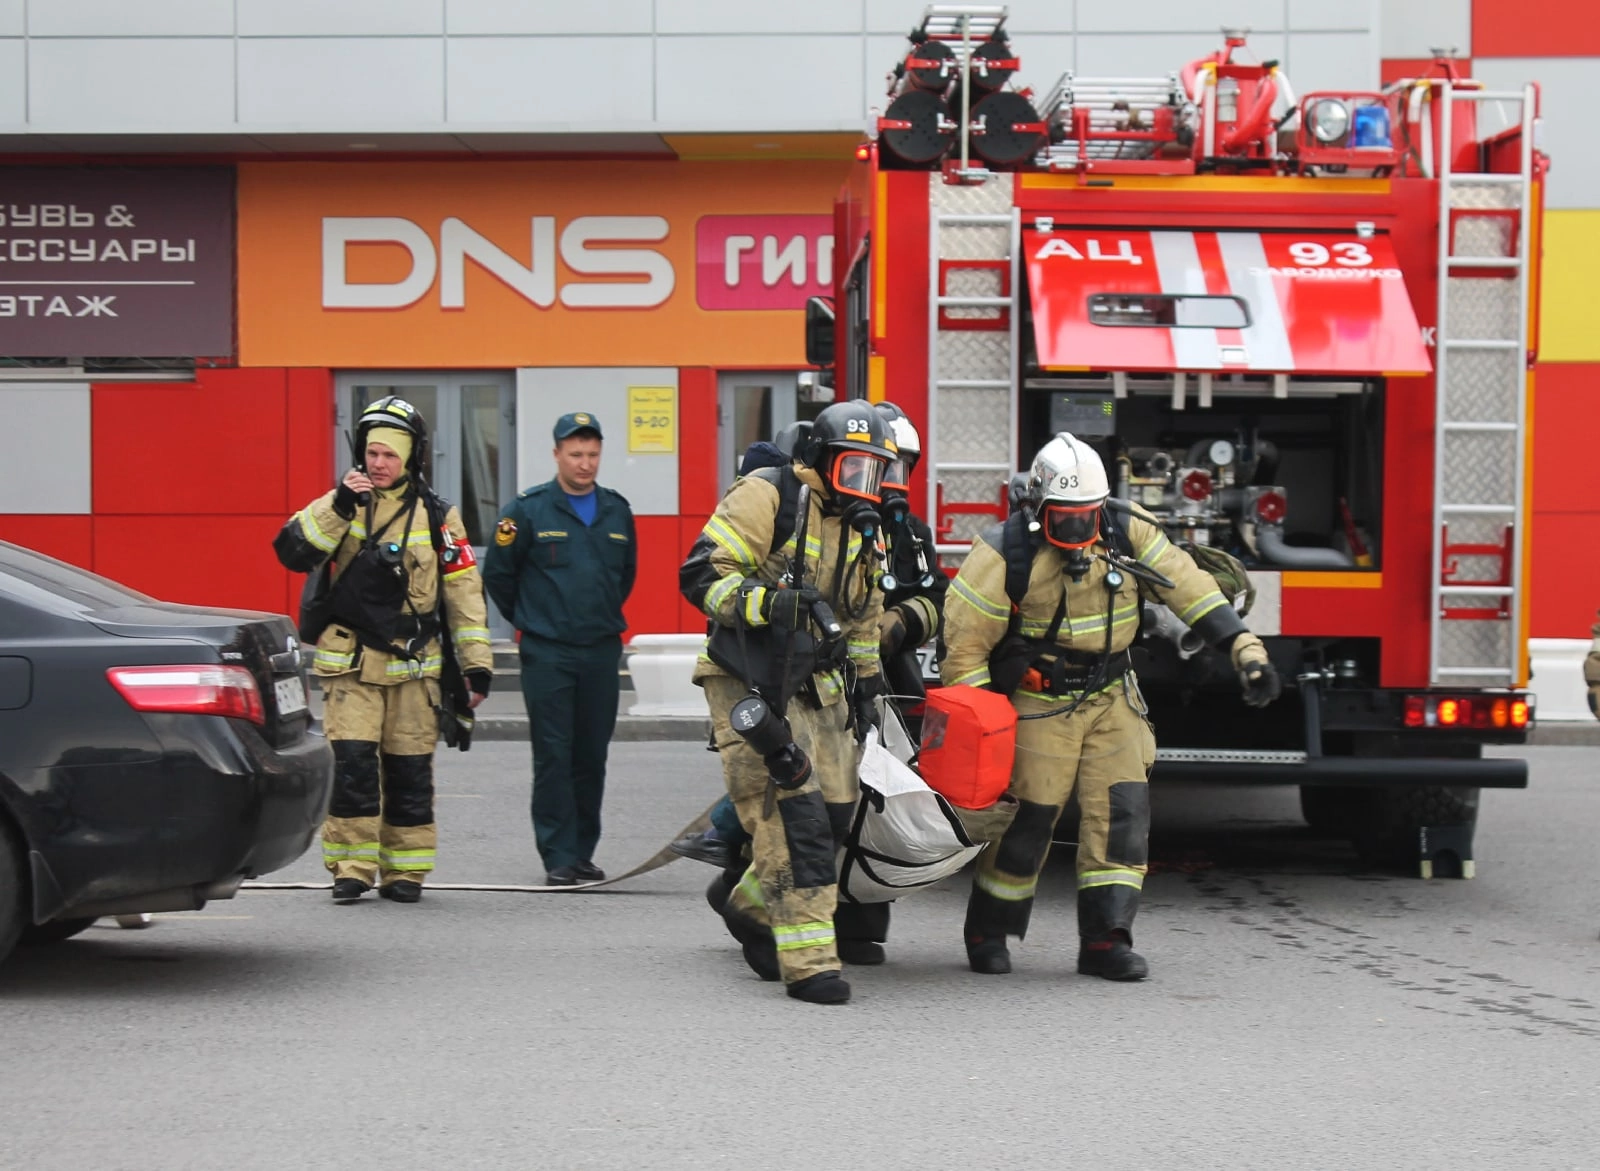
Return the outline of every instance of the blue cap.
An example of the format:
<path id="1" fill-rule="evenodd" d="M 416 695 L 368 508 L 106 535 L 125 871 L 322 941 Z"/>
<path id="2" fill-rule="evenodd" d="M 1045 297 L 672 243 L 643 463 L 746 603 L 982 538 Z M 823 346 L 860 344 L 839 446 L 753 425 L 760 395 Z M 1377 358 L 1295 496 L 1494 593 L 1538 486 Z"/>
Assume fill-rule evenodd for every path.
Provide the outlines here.
<path id="1" fill-rule="evenodd" d="M 596 417 L 586 412 L 575 412 L 562 415 L 556 422 L 553 431 L 554 441 L 559 442 L 580 432 L 587 431 L 592 432 L 596 438 L 603 439 L 603 433 Z"/>

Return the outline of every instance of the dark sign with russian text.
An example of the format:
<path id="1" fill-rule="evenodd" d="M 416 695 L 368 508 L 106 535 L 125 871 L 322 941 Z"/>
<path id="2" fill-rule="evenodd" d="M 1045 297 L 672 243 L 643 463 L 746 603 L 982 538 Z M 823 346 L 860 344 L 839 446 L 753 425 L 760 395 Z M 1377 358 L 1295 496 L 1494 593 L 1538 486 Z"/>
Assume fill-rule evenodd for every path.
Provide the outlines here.
<path id="1" fill-rule="evenodd" d="M 0 168 L 0 356 L 12 358 L 223 357 L 233 355 L 234 174 L 227 168 Z"/>

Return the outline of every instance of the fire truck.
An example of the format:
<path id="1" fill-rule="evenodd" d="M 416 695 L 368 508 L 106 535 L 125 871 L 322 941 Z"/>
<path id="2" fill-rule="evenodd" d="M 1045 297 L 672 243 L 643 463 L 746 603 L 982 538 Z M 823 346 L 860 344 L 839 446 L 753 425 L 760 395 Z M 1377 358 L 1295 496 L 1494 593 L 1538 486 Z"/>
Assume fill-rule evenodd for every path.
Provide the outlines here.
<path id="1" fill-rule="evenodd" d="M 1483 753 L 1484 746 L 1524 743 L 1534 710 L 1527 688 L 1528 452 L 1543 172 L 1537 86 L 1498 93 L 1465 76 L 1447 51 L 1422 75 L 1380 89 L 1295 93 L 1279 63 L 1255 59 L 1244 32 L 1225 30 L 1218 51 L 1157 78 L 1063 75 L 1042 93 L 1023 86 L 1002 7 L 933 7 L 912 33 L 835 206 L 835 293 L 807 307 L 807 361 L 830 370 L 835 397 L 895 401 L 918 423 L 925 445 L 912 503 L 932 524 L 944 566 L 953 570 L 977 533 L 1008 514 L 1007 483 L 1054 432 L 1069 431 L 1097 446 L 1119 495 L 1155 514 L 1175 541 L 1223 548 L 1247 565 L 1256 595 L 1246 623 L 1266 640 L 1286 694 L 1263 712 L 1243 707 L 1224 656 L 1209 654 L 1171 612 L 1149 604 L 1133 656 L 1161 744 L 1155 778 L 1297 786 L 1312 828 L 1351 838 L 1368 854 L 1470 875 L 1479 790 L 1526 786 L 1526 762 Z"/>

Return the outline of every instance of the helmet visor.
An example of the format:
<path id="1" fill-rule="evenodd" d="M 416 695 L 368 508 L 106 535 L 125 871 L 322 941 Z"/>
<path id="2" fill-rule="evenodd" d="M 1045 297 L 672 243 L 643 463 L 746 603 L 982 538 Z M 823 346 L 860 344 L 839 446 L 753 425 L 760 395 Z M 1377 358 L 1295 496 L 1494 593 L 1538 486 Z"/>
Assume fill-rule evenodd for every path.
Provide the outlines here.
<path id="1" fill-rule="evenodd" d="M 882 479 L 882 489 L 909 492 L 910 480 L 915 462 L 915 457 L 902 455 L 889 462 Z"/>
<path id="2" fill-rule="evenodd" d="M 866 499 L 876 503 L 881 502 L 881 491 L 888 462 L 885 458 L 860 452 L 846 451 L 838 455 L 834 461 L 831 486 L 836 492 Z"/>
<path id="3" fill-rule="evenodd" d="M 1093 544 L 1098 535 L 1099 503 L 1087 505 L 1067 505 L 1048 503 L 1044 509 L 1043 526 L 1046 537 L 1053 545 L 1068 549 L 1081 549 Z"/>

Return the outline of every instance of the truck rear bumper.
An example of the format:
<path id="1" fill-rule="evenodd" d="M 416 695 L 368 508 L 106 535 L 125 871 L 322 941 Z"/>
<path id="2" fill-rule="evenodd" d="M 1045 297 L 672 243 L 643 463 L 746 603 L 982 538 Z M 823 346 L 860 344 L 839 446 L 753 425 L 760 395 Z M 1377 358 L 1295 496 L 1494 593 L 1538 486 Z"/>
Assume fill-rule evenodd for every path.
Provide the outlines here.
<path id="1" fill-rule="evenodd" d="M 1170 749 L 1160 751 L 1151 779 L 1159 781 L 1195 781 L 1230 784 L 1351 786 L 1356 787 L 1386 787 L 1420 785 L 1489 788 L 1527 788 L 1528 769 L 1526 760 L 1518 758 L 1467 759 L 1408 757 L 1309 756 L 1300 752 L 1241 752 Z"/>

